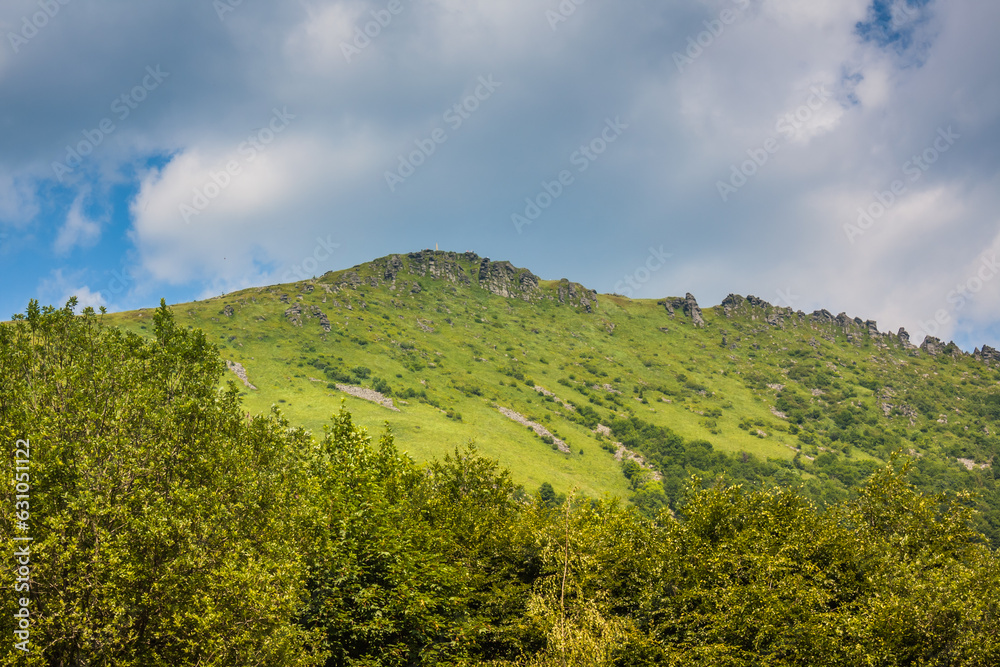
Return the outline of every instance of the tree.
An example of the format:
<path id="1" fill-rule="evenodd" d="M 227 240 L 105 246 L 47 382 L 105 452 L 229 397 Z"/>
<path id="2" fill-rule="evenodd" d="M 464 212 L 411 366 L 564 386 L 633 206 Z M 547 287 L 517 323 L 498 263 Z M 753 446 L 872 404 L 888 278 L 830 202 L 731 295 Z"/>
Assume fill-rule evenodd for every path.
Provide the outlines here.
<path id="1" fill-rule="evenodd" d="M 552 485 L 548 482 L 543 482 L 539 488 L 538 495 L 543 506 L 551 508 L 556 507 L 559 503 L 557 495 Z"/>
<path id="2" fill-rule="evenodd" d="M 3 664 L 53 665 L 317 664 L 322 658 L 313 635 L 294 622 L 302 601 L 304 566 L 292 527 L 303 518 L 299 497 L 306 495 L 307 478 L 300 473 L 311 443 L 302 429 L 292 429 L 277 415 L 248 419 L 240 408 L 235 386 L 217 391 L 224 364 L 201 332 L 179 330 L 164 303 L 153 317 L 154 341 L 105 327 L 91 308 L 74 317 L 72 299 L 64 309 L 40 308 L 35 302 L 10 324 L 0 324 L 0 436 L 5 444 L 21 438 L 30 441 L 31 633 L 27 657 L 4 643 Z M 13 553 L 16 530 L 6 510 L 2 529 L 4 553 Z M 10 637 L 13 597 L 5 594 L 1 603 L 5 636 Z M 12 486 L 2 485 L 3 508 L 13 507 Z M 11 569 L 4 567 L 0 581 L 4 590 L 12 590 Z"/>

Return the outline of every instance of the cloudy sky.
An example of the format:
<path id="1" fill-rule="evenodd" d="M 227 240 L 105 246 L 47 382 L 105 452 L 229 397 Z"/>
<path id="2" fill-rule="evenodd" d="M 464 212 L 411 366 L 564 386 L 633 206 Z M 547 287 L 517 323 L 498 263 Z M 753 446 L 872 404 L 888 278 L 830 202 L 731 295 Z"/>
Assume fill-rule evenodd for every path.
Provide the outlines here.
<path id="1" fill-rule="evenodd" d="M 969 350 L 984 343 L 1000 348 L 1000 74 L 1000 3 L 977 0 L 626 0 L 614 3 L 598 0 L 178 0 L 140 3 L 121 0 L 4 0 L 0 13 L 0 318 L 24 310 L 30 298 L 59 305 L 74 293 L 85 304 L 118 310 L 197 299 L 248 286 L 291 281 L 389 254 L 436 247 L 507 259 L 546 278 L 568 277 L 595 289 L 649 299 L 692 292 L 705 307 L 735 291 L 807 311 L 819 308 L 877 320 L 881 331 L 906 327 L 915 341 L 932 332 Z"/>

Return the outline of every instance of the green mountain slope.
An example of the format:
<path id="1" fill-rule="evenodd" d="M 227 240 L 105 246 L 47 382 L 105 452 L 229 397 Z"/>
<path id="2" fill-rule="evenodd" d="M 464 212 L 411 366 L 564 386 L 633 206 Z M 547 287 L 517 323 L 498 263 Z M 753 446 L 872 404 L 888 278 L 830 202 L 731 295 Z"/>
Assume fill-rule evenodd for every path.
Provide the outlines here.
<path id="1" fill-rule="evenodd" d="M 1000 533 L 1000 515 L 993 460 L 1000 448 L 1000 355 L 987 347 L 971 356 L 932 338 L 915 348 L 904 332 L 881 334 L 874 323 L 821 311 L 808 315 L 733 294 L 718 306 L 701 310 L 693 297 L 641 300 L 598 294 L 574 282 L 542 280 L 527 270 L 467 253 L 427 251 L 383 258 L 307 281 L 246 290 L 172 308 L 179 325 L 204 329 L 223 354 L 247 380 L 245 406 L 259 413 L 277 405 L 292 422 L 318 430 L 344 400 L 358 423 L 376 430 L 388 422 L 401 448 L 420 460 L 438 457 L 471 440 L 513 472 L 514 479 L 532 491 L 547 481 L 558 490 L 631 497 L 640 504 L 673 504 L 688 473 L 725 474 L 737 480 L 800 484 L 817 500 L 836 501 L 898 449 L 915 458 L 915 482 L 926 489 L 980 489 L 983 530 L 995 540 Z M 112 323 L 146 334 L 152 312 L 147 310 L 106 316 Z"/>

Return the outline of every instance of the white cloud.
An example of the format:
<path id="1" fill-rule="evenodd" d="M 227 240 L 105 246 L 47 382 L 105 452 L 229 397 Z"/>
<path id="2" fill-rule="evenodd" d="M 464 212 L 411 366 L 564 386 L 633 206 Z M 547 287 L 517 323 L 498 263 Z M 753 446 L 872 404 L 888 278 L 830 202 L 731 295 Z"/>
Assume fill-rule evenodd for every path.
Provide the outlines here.
<path id="1" fill-rule="evenodd" d="M 37 198 L 33 186 L 23 180 L 0 168 L 0 226 L 5 225 L 21 227 L 31 221 L 39 213 Z"/>
<path id="2" fill-rule="evenodd" d="M 81 286 L 71 291 L 78 299 L 77 313 L 81 311 L 85 308 L 91 307 L 98 311 L 101 306 L 106 306 L 106 302 L 103 296 L 100 292 L 94 293 L 90 291 L 89 287 L 85 286 Z"/>
<path id="3" fill-rule="evenodd" d="M 845 25 L 853 25 L 864 18 L 869 4 L 868 0 L 813 0 L 809 3 L 796 0 L 765 0 L 761 5 L 760 13 L 787 30 L 803 30 L 810 31 L 838 29 Z"/>
<path id="4" fill-rule="evenodd" d="M 890 100 L 892 89 L 890 78 L 891 74 L 890 69 L 884 62 L 867 67 L 863 75 L 863 80 L 855 87 L 855 92 L 861 105 L 869 109 L 876 109 L 886 106 Z"/>
<path id="5" fill-rule="evenodd" d="M 295 261 L 303 251 L 303 243 L 312 247 L 313 229 L 319 221 L 345 226 L 353 223 L 336 215 L 338 200 L 351 194 L 361 177 L 377 183 L 384 151 L 376 151 L 372 140 L 363 132 L 339 141 L 324 136 L 287 132 L 250 160 L 237 151 L 215 152 L 209 156 L 196 149 L 176 155 L 164 168 L 147 173 L 130 208 L 134 221 L 131 237 L 139 252 L 140 260 L 151 279 L 170 284 L 181 284 L 198 280 L 221 286 L 242 287 L 262 277 L 261 264 Z M 241 166 L 226 188 L 213 188 L 213 175 L 222 174 L 230 160 Z M 206 186 L 218 196 L 203 199 L 204 210 L 197 211 L 195 197 L 206 193 Z M 180 206 L 191 207 L 186 209 L 190 222 L 186 222 Z M 317 215 L 317 210 L 327 210 L 327 215 Z"/>
<path id="6" fill-rule="evenodd" d="M 50 273 L 49 277 L 41 281 L 37 289 L 41 303 L 51 303 L 60 308 L 67 303 L 72 296 L 77 297 L 78 303 L 76 313 L 89 306 L 97 310 L 102 306 L 106 306 L 107 302 L 100 291 L 93 292 L 88 285 L 82 284 L 82 271 L 71 272 L 65 276 L 63 269 L 56 269 Z"/>
<path id="7" fill-rule="evenodd" d="M 84 189 L 74 200 L 54 243 L 54 249 L 57 255 L 66 255 L 76 247 L 91 247 L 97 243 L 101 234 L 101 222 L 89 219 L 83 211 L 83 207 L 90 195 L 89 190 Z"/>

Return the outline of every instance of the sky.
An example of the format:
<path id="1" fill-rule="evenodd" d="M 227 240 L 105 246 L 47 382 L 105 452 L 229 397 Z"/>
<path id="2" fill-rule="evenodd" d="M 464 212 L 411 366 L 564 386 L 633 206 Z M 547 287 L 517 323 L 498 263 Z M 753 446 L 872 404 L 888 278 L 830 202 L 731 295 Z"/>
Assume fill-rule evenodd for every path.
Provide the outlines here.
<path id="1" fill-rule="evenodd" d="M 877 321 L 882 332 L 905 327 L 915 342 L 931 334 L 966 348 L 1000 345 L 1000 54 L 1000 3 L 977 0 L 621 0 L 323 0 L 127 2 L 123 0 L 4 0 L 0 19 L 0 320 L 25 309 L 30 299 L 61 306 L 74 294 L 82 304 L 118 311 L 205 298 L 247 287 L 299 280 L 390 254 L 436 247 L 510 261 L 547 279 L 568 278 L 596 290 L 644 299 L 693 293 L 705 308 L 733 292 L 808 312 L 819 308 Z"/>

